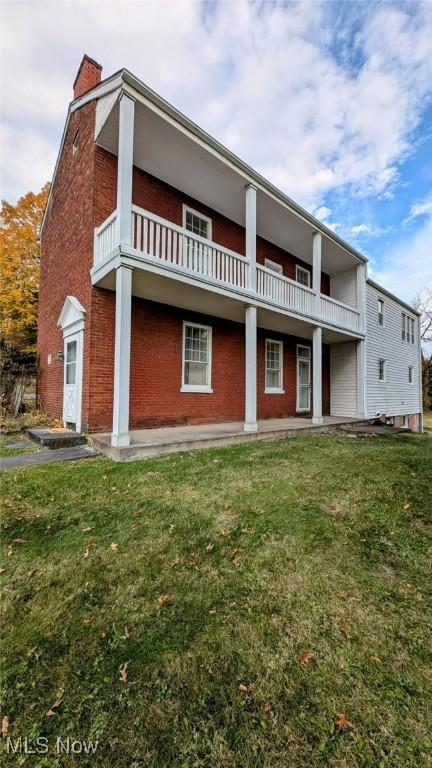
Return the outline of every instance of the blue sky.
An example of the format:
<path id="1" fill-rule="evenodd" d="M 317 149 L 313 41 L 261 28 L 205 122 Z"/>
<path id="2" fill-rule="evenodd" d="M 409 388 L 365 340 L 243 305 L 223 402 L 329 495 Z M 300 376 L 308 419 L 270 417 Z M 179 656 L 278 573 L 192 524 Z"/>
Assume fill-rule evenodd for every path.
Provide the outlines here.
<path id="1" fill-rule="evenodd" d="M 370 258 L 370 275 L 408 301 L 432 280 L 432 2 L 319 2 L 250 2 L 242 0 L 203 3 L 196 0 L 118 2 L 69 0 L 20 2 L 2 2 L 2 196 L 13 201 L 30 189 L 37 190 L 52 174 L 76 70 L 84 51 L 102 63 L 105 77 L 124 65 Z"/>

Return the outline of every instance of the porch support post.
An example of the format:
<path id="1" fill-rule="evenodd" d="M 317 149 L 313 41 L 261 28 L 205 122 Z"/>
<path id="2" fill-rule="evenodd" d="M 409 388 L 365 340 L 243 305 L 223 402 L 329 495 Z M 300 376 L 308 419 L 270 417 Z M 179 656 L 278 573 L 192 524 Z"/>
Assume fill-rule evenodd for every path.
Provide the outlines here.
<path id="1" fill-rule="evenodd" d="M 365 340 L 358 340 L 356 353 L 357 357 L 356 361 L 357 371 L 357 418 L 365 418 Z"/>
<path id="2" fill-rule="evenodd" d="M 316 295 L 315 300 L 316 314 L 321 315 L 321 302 L 320 298 L 321 288 L 321 265 L 322 243 L 322 236 L 320 232 L 313 232 L 313 259 L 312 282 L 312 288 Z"/>
<path id="3" fill-rule="evenodd" d="M 134 112 L 135 100 L 123 92 L 120 97 L 119 108 L 119 131 L 118 154 L 117 199 L 117 211 L 116 228 L 117 244 L 131 244 L 132 226 L 132 188 L 133 166 L 134 122 Z"/>
<path id="4" fill-rule="evenodd" d="M 116 299 L 115 322 L 114 388 L 113 415 L 113 428 L 111 442 L 112 446 L 126 446 L 130 444 L 129 423 L 130 364 L 131 316 L 132 276 L 132 268 L 125 266 L 121 266 L 116 269 Z"/>
<path id="5" fill-rule="evenodd" d="M 246 205 L 245 214 L 246 230 L 245 235 L 246 257 L 249 262 L 249 284 L 248 286 L 251 291 L 256 292 L 256 222 L 257 214 L 256 210 L 257 188 L 251 184 L 246 185 L 246 197 L 245 201 Z"/>
<path id="6" fill-rule="evenodd" d="M 362 332 L 365 328 L 366 298 L 366 264 L 360 263 L 356 269 L 356 307 L 360 314 L 360 321 L 359 328 Z"/>
<path id="7" fill-rule="evenodd" d="M 322 409 L 322 331 L 321 327 L 315 327 L 313 330 L 313 413 L 312 424 L 323 424 Z"/>
<path id="8" fill-rule="evenodd" d="M 244 432 L 257 432 L 257 329 L 257 311 L 256 307 L 248 306 L 245 311 L 245 413 Z"/>

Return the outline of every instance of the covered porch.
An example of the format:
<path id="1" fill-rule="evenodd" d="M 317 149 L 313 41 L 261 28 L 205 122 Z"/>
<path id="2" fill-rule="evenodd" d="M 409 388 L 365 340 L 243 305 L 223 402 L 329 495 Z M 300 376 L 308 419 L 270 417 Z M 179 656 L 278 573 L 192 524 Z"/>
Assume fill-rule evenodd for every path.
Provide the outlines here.
<path id="1" fill-rule="evenodd" d="M 222 447 L 228 445 L 249 442 L 257 440 L 272 440 L 312 433 L 324 433 L 355 422 L 361 423 L 365 420 L 349 417 L 324 416 L 321 424 L 314 424 L 311 418 L 294 418 L 258 420 L 256 432 L 245 432 L 243 422 L 232 422 L 186 426 L 180 426 L 135 430 L 130 431 L 130 444 L 126 446 L 112 446 L 111 433 L 97 433 L 92 435 L 93 443 L 98 450 L 116 461 L 131 461 L 165 455 L 176 452 L 193 450 L 203 448 Z"/>

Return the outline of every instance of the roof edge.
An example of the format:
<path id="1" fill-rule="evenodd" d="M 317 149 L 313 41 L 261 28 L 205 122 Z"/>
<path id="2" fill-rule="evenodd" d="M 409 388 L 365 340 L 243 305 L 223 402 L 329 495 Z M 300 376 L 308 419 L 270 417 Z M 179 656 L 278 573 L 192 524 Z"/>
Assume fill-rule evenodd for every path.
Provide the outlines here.
<path id="1" fill-rule="evenodd" d="M 404 301 L 376 282 L 368 277 L 366 282 L 379 291 L 410 311 L 412 313 L 420 317 L 421 315 L 413 306 Z"/>

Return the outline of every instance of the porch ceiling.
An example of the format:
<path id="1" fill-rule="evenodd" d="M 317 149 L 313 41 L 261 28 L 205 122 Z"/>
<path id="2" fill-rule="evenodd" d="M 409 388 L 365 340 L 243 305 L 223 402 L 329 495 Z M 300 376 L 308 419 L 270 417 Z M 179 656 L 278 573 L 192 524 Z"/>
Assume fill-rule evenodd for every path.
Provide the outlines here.
<path id="1" fill-rule="evenodd" d="M 189 135 L 185 128 L 174 124 L 172 120 L 159 114 L 137 100 L 135 114 L 134 165 L 161 179 L 241 225 L 245 226 L 245 185 L 249 180 L 240 170 L 219 155 L 210 147 Z M 312 224 L 287 208 L 282 202 L 262 189 L 258 189 L 257 204 L 257 229 L 259 235 L 295 255 L 307 263 L 312 263 L 312 234 L 315 228 Z M 354 267 L 360 261 L 351 252 L 324 234 L 322 248 L 322 268 L 331 275 Z M 97 143 L 115 155 L 118 151 L 118 134 L 119 106 L 117 101 L 112 108 L 97 138 Z"/>
<path id="2" fill-rule="evenodd" d="M 246 303 L 239 298 L 228 296 L 224 294 L 184 282 L 146 270 L 134 269 L 132 291 L 134 296 L 181 309 L 244 324 Z M 310 321 L 290 316 L 274 310 L 258 307 L 258 326 L 267 330 L 296 336 L 306 339 L 312 339 L 313 325 Z M 352 336 L 337 330 L 323 328 L 323 341 L 328 344 L 339 343 L 353 340 Z M 98 287 L 115 291 L 115 270 L 112 270 L 98 282 Z"/>

